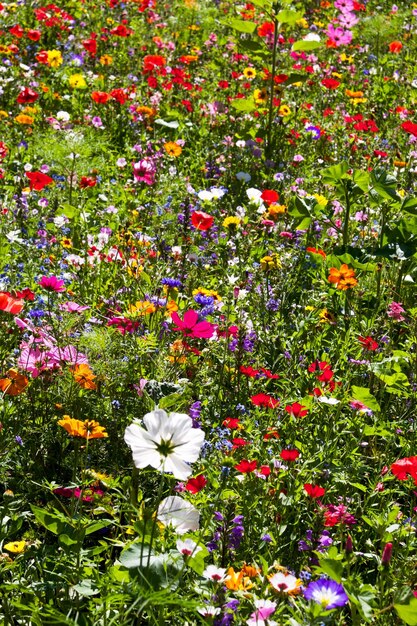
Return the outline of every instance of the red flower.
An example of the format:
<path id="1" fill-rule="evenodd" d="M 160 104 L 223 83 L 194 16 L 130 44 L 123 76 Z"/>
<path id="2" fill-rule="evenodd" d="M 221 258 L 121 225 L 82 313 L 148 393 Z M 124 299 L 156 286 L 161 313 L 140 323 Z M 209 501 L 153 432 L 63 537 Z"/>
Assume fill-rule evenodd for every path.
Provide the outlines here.
<path id="1" fill-rule="evenodd" d="M 324 514 L 325 519 L 324 526 L 327 527 L 332 527 L 338 524 L 344 524 L 350 526 L 356 523 L 356 519 L 352 514 L 348 513 L 346 506 L 342 504 L 337 506 L 333 505 L 329 505 L 326 510 Z"/>
<path id="2" fill-rule="evenodd" d="M 19 25 L 18 24 L 9 29 L 10 34 L 18 38 L 20 38 L 23 36 L 24 32 L 23 28 Z"/>
<path id="3" fill-rule="evenodd" d="M 403 45 L 400 41 L 394 41 L 389 44 L 389 51 L 392 53 L 397 54 L 401 52 Z"/>
<path id="4" fill-rule="evenodd" d="M 41 33 L 39 30 L 31 29 L 29 30 L 28 30 L 26 34 L 29 39 L 33 41 L 39 41 L 40 37 L 41 37 Z"/>
<path id="5" fill-rule="evenodd" d="M 267 189 L 262 192 L 261 197 L 262 199 L 268 206 L 275 203 L 279 200 L 279 195 L 276 191 Z"/>
<path id="6" fill-rule="evenodd" d="M 109 94 L 105 92 L 96 91 L 92 92 L 91 97 L 94 102 L 98 104 L 106 104 L 111 97 L 110 94 Z"/>
<path id="7" fill-rule="evenodd" d="M 303 485 L 304 489 L 309 496 L 314 499 L 319 498 L 324 495 L 326 490 L 324 488 L 317 485 L 313 485 L 309 483 Z"/>
<path id="8" fill-rule="evenodd" d="M 309 413 L 308 409 L 297 402 L 296 402 L 291 405 L 286 405 L 285 410 L 292 416 L 298 418 L 303 417 Z"/>
<path id="9" fill-rule="evenodd" d="M 97 51 L 97 42 L 95 38 L 89 38 L 91 39 L 84 40 L 81 42 L 85 50 L 91 54 L 91 56 L 95 56 Z"/>
<path id="10" fill-rule="evenodd" d="M 369 351 L 373 351 L 377 350 L 378 346 L 378 343 L 369 336 L 365 337 L 360 336 L 359 335 L 358 340 L 361 344 L 363 348 Z"/>
<path id="11" fill-rule="evenodd" d="M 183 320 L 181 320 L 177 312 L 171 313 L 171 318 L 176 325 L 173 330 L 182 332 L 184 336 L 200 338 L 208 338 L 212 337 L 215 331 L 215 325 L 205 321 L 198 322 L 198 313 L 193 310 L 185 311 Z"/>
<path id="12" fill-rule="evenodd" d="M 326 253 L 322 250 L 312 247 L 307 247 L 306 251 L 310 253 L 319 255 L 323 257 L 324 258 L 326 258 Z"/>
<path id="13" fill-rule="evenodd" d="M 267 465 L 262 465 L 259 469 L 260 476 L 261 475 L 267 477 L 271 474 L 271 468 Z"/>
<path id="14" fill-rule="evenodd" d="M 257 462 L 256 460 L 250 461 L 246 460 L 242 460 L 240 463 L 235 466 L 236 470 L 242 473 L 249 473 L 253 472 L 256 468 L 257 466 Z"/>
<path id="15" fill-rule="evenodd" d="M 251 402 L 256 406 L 258 406 L 275 409 L 279 404 L 279 401 L 268 395 L 268 394 L 261 393 L 251 396 Z"/>
<path id="16" fill-rule="evenodd" d="M 259 36 L 263 37 L 274 33 L 274 23 L 272 22 L 265 22 L 257 28 L 257 32 Z"/>
<path id="17" fill-rule="evenodd" d="M 399 460 L 395 462 L 391 465 L 391 470 L 394 475 L 400 480 L 406 480 L 409 474 L 415 481 L 417 484 L 417 455 L 412 457 L 407 457 Z"/>
<path id="18" fill-rule="evenodd" d="M 232 430 L 238 429 L 240 424 L 240 423 L 238 418 L 234 418 L 228 417 L 222 423 L 223 426 Z"/>
<path id="19" fill-rule="evenodd" d="M 241 365 L 239 369 L 240 372 L 245 375 L 252 378 L 259 376 L 259 370 L 255 370 L 253 367 L 249 366 L 245 366 Z"/>
<path id="20" fill-rule="evenodd" d="M 191 221 L 194 227 L 198 230 L 205 231 L 209 229 L 213 225 L 214 219 L 211 215 L 201 211 L 194 211 L 191 218 Z"/>
<path id="21" fill-rule="evenodd" d="M 94 187 L 97 183 L 97 182 L 94 178 L 85 176 L 82 176 L 79 183 L 79 187 L 83 189 L 89 187 Z"/>
<path id="22" fill-rule="evenodd" d="M 118 26 L 114 28 L 109 32 L 113 35 L 117 36 L 124 37 L 124 38 L 130 36 L 133 32 L 133 30 L 129 29 L 125 26 L 123 25 L 118 25 Z"/>
<path id="23" fill-rule="evenodd" d="M 143 60 L 143 72 L 152 72 L 156 70 L 159 71 L 159 68 L 163 68 L 166 64 L 166 60 L 165 57 L 158 55 L 146 55 Z"/>
<path id="24" fill-rule="evenodd" d="M 128 96 L 124 90 L 125 89 L 119 88 L 115 88 L 117 89 L 113 89 L 110 93 L 110 96 L 114 99 L 120 104 L 123 105 L 127 101 L 128 97 Z"/>
<path id="25" fill-rule="evenodd" d="M 268 378 L 269 379 L 279 379 L 279 375 L 275 374 L 274 374 L 269 370 L 262 367 L 261 366 L 260 370 L 264 376 Z"/>
<path id="26" fill-rule="evenodd" d="M 189 491 L 191 493 L 195 494 L 202 490 L 205 486 L 207 484 L 207 480 L 202 474 L 194 478 L 190 478 L 186 484 L 185 486 L 185 490 Z"/>
<path id="27" fill-rule="evenodd" d="M 331 78 L 326 78 L 322 80 L 321 83 L 325 88 L 332 90 L 332 89 L 336 89 L 339 87 L 340 83 L 338 80 Z"/>
<path id="28" fill-rule="evenodd" d="M 14 315 L 18 314 L 23 308 L 24 304 L 23 300 L 15 298 L 8 293 L 0 292 L 0 310 L 6 312 L 11 313 Z"/>
<path id="29" fill-rule="evenodd" d="M 32 89 L 25 86 L 19 94 L 16 101 L 20 104 L 28 104 L 33 103 L 39 98 L 39 94 Z"/>
<path id="30" fill-rule="evenodd" d="M 35 293 L 28 288 L 24 288 L 23 290 L 19 291 L 16 292 L 16 296 L 17 298 L 21 298 L 30 301 L 34 301 L 35 299 Z"/>
<path id="31" fill-rule="evenodd" d="M 290 462 L 294 461 L 299 457 L 300 453 L 297 449 L 293 449 L 289 450 L 290 449 L 283 449 L 280 454 L 280 458 L 286 461 Z"/>
<path id="32" fill-rule="evenodd" d="M 41 172 L 26 172 L 26 176 L 30 181 L 30 190 L 41 191 L 45 187 L 53 183 L 54 182 L 52 178 Z"/>
<path id="33" fill-rule="evenodd" d="M 244 446 L 249 445 L 249 442 L 242 438 L 235 438 L 232 440 L 233 448 L 233 449 L 237 449 Z"/>
<path id="34" fill-rule="evenodd" d="M 263 439 L 265 441 L 267 441 L 271 439 L 279 439 L 280 437 L 279 433 L 276 430 L 272 429 L 268 429 L 268 431 L 264 434 Z"/>
<path id="35" fill-rule="evenodd" d="M 410 121 L 406 121 L 401 124 L 401 128 L 407 132 L 415 136 L 417 136 L 417 124 Z"/>

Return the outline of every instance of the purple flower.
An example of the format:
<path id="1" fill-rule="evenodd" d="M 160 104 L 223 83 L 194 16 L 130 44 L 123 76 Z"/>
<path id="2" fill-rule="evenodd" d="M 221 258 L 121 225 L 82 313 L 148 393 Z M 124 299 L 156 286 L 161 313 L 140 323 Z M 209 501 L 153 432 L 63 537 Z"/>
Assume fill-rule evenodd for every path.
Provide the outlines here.
<path id="1" fill-rule="evenodd" d="M 320 579 L 309 584 L 304 591 L 304 596 L 307 600 L 311 600 L 322 605 L 323 608 L 329 610 L 345 606 L 348 602 L 348 597 L 342 585 L 333 580 L 327 579 Z"/>

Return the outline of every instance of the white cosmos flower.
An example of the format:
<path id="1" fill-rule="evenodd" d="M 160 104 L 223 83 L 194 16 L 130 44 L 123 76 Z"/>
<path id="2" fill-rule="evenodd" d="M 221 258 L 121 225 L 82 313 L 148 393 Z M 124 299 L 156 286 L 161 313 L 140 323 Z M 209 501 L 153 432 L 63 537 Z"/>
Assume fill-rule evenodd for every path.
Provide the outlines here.
<path id="1" fill-rule="evenodd" d="M 124 438 L 126 443 L 131 447 L 134 463 L 137 468 L 143 468 L 150 466 L 162 471 L 172 473 L 178 480 L 185 480 L 191 475 L 192 471 L 188 464 L 197 460 L 205 437 L 204 433 L 201 429 L 193 428 L 193 420 L 187 414 L 173 413 L 168 414 L 163 410 L 158 408 L 144 416 L 143 420 L 146 430 L 136 422 L 126 428 Z"/>
<path id="2" fill-rule="evenodd" d="M 178 496 L 169 496 L 160 503 L 157 514 L 158 520 L 165 525 L 171 525 L 179 535 L 189 531 L 194 531 L 199 529 L 199 512 L 192 504 Z"/>

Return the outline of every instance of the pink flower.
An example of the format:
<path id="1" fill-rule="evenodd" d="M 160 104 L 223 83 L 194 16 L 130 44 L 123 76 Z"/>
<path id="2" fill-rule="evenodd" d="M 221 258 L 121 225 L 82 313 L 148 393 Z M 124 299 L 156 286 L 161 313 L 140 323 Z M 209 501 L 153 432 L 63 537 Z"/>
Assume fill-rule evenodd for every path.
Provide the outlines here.
<path id="1" fill-rule="evenodd" d="M 334 28 L 333 24 L 329 24 L 328 28 L 325 34 L 335 43 L 336 47 L 339 47 L 343 45 L 347 45 L 351 43 L 352 39 L 352 35 L 351 31 L 342 29 L 341 27 Z"/>
<path id="2" fill-rule="evenodd" d="M 65 287 L 64 280 L 59 279 L 54 276 L 43 276 L 38 284 L 45 289 L 49 291 L 59 292 L 63 292 L 66 290 Z"/>
<path id="3" fill-rule="evenodd" d="M 256 612 L 252 613 L 250 617 L 245 623 L 249 626 L 263 626 L 268 622 L 266 622 L 275 611 L 277 606 L 276 603 L 269 600 L 259 599 L 261 600 L 255 600 Z"/>
<path id="4" fill-rule="evenodd" d="M 198 314 L 195 310 L 190 310 L 185 313 L 182 321 L 176 311 L 171 314 L 171 318 L 176 325 L 173 330 L 182 332 L 183 335 L 187 337 L 204 338 L 208 338 L 212 337 L 216 329 L 215 325 L 205 321 L 198 322 Z"/>
<path id="5" fill-rule="evenodd" d="M 404 321 L 405 317 L 401 314 L 405 313 L 405 311 L 403 308 L 401 303 L 398 303 L 393 301 L 388 307 L 387 315 L 397 321 Z"/>
<path id="6" fill-rule="evenodd" d="M 143 159 L 136 163 L 132 163 L 133 173 L 134 178 L 135 182 L 144 182 L 148 185 L 154 184 L 155 180 L 156 169 L 154 165 L 151 161 L 146 159 Z"/>
<path id="7" fill-rule="evenodd" d="M 67 302 L 60 305 L 60 309 L 71 313 L 80 313 L 86 310 L 90 309 L 90 307 L 88 306 L 83 306 L 76 303 L 72 301 Z"/>

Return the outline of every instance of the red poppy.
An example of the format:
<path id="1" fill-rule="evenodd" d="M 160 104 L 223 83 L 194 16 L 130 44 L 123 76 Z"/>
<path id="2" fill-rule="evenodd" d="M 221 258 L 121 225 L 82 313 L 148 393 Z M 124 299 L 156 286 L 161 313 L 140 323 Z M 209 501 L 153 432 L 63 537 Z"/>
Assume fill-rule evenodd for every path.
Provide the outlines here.
<path id="1" fill-rule="evenodd" d="M 401 128 L 407 132 L 415 136 L 417 136 L 417 124 L 410 121 L 406 121 L 401 124 Z"/>
<path id="2" fill-rule="evenodd" d="M 109 94 L 105 92 L 96 91 L 92 92 L 91 97 L 94 102 L 98 104 L 103 104 L 107 103 L 110 99 L 111 98 L 110 94 Z"/>
<path id="3" fill-rule="evenodd" d="M 143 60 L 143 72 L 152 72 L 156 70 L 158 71 L 166 65 L 166 60 L 164 56 L 158 55 L 146 55 Z"/>
<path id="4" fill-rule="evenodd" d="M 394 41 L 389 44 L 389 51 L 392 53 L 397 54 L 401 52 L 403 45 L 400 41 Z"/>
<path id="5" fill-rule="evenodd" d="M 272 22 L 265 22 L 257 28 L 257 32 L 259 36 L 264 37 L 266 36 L 274 33 L 274 23 Z"/>
<path id="6" fill-rule="evenodd" d="M 309 412 L 308 409 L 297 402 L 296 402 L 291 405 L 286 405 L 285 410 L 292 416 L 298 418 L 306 416 Z"/>
<path id="7" fill-rule="evenodd" d="M 22 89 L 22 90 L 19 94 L 16 101 L 20 104 L 28 104 L 33 103 L 39 98 L 39 94 L 31 88 L 26 87 Z"/>
<path id="8" fill-rule="evenodd" d="M 317 485 L 313 485 L 309 483 L 303 485 L 304 489 L 309 496 L 314 499 L 319 498 L 324 495 L 326 490 L 324 488 Z"/>
<path id="9" fill-rule="evenodd" d="M 39 30 L 31 29 L 27 31 L 26 35 L 30 40 L 35 41 L 39 41 L 40 37 L 41 37 L 41 33 Z"/>
<path id="10" fill-rule="evenodd" d="M 261 197 L 262 199 L 268 206 L 275 203 L 279 200 L 279 195 L 276 191 L 267 189 L 262 192 Z"/>
<path id="11" fill-rule="evenodd" d="M 89 38 L 91 39 L 84 40 L 83 39 L 82 44 L 85 50 L 91 54 L 91 56 L 95 56 L 97 51 L 97 42 L 95 38 Z"/>
<path id="12" fill-rule="evenodd" d="M 240 423 L 238 418 L 234 418 L 228 417 L 222 423 L 223 426 L 232 430 L 238 429 L 240 424 Z"/>
<path id="13" fill-rule="evenodd" d="M 359 335 L 358 340 L 361 344 L 363 348 L 369 351 L 373 351 L 377 350 L 379 346 L 378 343 L 369 336 L 365 337 L 360 336 Z"/>
<path id="14" fill-rule="evenodd" d="M 205 486 L 207 484 L 207 480 L 202 474 L 194 478 L 190 478 L 186 484 L 185 486 L 185 490 L 189 491 L 191 493 L 195 494 L 202 490 Z"/>
<path id="15" fill-rule="evenodd" d="M 271 473 L 271 468 L 267 465 L 262 465 L 259 469 L 259 473 L 263 476 L 268 477 Z"/>
<path id="16" fill-rule="evenodd" d="M 391 470 L 394 475 L 400 480 L 406 480 L 409 475 L 417 482 L 417 456 L 412 457 L 407 457 L 399 460 L 395 462 L 391 465 Z"/>
<path id="17" fill-rule="evenodd" d="M 242 460 L 240 463 L 235 466 L 236 470 L 242 473 L 249 473 L 253 472 L 256 468 L 257 466 L 257 462 L 256 460 L 250 461 L 246 460 Z"/>
<path id="18" fill-rule="evenodd" d="M 11 313 L 14 315 L 18 314 L 23 308 L 24 304 L 23 300 L 15 298 L 8 293 L 0 292 L 0 311 Z"/>
<path id="19" fill-rule="evenodd" d="M 279 401 L 268 394 L 260 393 L 250 397 L 252 403 L 256 406 L 260 406 L 262 407 L 275 409 L 279 405 Z"/>
<path id="20" fill-rule="evenodd" d="M 191 217 L 191 221 L 194 227 L 198 230 L 205 231 L 209 229 L 213 225 L 214 219 L 211 215 L 201 211 L 194 211 Z"/>
<path id="21" fill-rule="evenodd" d="M 340 83 L 338 80 L 331 78 L 326 78 L 322 80 L 321 83 L 324 87 L 331 90 L 336 89 L 339 87 Z"/>
<path id="22" fill-rule="evenodd" d="M 280 454 L 280 458 L 286 461 L 290 462 L 294 461 L 299 457 L 300 453 L 297 449 L 293 449 L 289 450 L 290 449 L 283 449 Z"/>
<path id="23" fill-rule="evenodd" d="M 30 190 L 40 191 L 46 187 L 54 182 L 52 178 L 47 175 L 40 172 L 26 172 L 26 176 L 30 181 Z"/>

